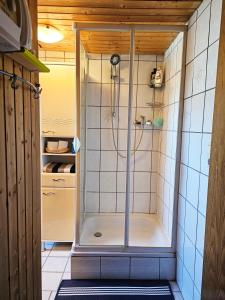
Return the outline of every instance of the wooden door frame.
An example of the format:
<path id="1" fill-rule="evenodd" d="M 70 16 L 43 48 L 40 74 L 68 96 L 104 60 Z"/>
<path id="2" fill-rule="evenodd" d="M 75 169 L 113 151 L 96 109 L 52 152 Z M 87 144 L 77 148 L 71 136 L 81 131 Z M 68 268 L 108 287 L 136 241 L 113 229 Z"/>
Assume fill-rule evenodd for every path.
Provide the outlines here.
<path id="1" fill-rule="evenodd" d="M 225 1 L 223 1 L 220 38 L 219 46 L 218 63 L 214 110 L 211 151 L 210 166 L 208 192 L 208 196 L 206 222 L 205 243 L 203 270 L 202 299 L 207 300 L 220 300 L 225 299 L 225 123 L 224 119 L 225 113 Z"/>

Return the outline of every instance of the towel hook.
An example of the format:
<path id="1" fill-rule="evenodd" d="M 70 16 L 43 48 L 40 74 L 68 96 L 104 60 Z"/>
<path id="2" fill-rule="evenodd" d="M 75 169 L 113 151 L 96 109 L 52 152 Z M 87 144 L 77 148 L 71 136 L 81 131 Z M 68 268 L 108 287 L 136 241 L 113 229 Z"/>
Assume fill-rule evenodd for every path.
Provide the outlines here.
<path id="1" fill-rule="evenodd" d="M 11 82 L 11 87 L 15 90 L 19 88 L 19 85 L 17 83 L 17 77 L 14 73 L 10 78 Z"/>

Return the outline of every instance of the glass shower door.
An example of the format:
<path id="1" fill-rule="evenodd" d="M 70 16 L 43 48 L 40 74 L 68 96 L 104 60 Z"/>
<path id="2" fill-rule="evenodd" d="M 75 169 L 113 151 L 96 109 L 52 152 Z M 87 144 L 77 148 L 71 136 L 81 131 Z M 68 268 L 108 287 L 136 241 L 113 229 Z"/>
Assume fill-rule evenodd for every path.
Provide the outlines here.
<path id="1" fill-rule="evenodd" d="M 80 61 L 81 78 L 80 87 L 80 137 L 81 141 L 80 160 L 80 231 L 79 246 L 97 246 L 106 247 L 110 246 L 119 247 L 124 246 L 125 228 L 126 177 L 127 161 L 128 109 L 129 85 L 129 67 L 130 35 L 129 31 L 102 31 L 80 30 L 81 53 L 83 58 Z"/>

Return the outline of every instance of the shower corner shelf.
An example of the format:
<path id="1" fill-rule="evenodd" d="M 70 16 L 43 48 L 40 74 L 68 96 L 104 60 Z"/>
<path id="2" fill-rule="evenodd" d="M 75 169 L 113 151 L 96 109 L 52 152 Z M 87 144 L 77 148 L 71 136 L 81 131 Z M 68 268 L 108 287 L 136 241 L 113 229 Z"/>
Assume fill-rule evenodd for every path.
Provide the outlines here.
<path id="1" fill-rule="evenodd" d="M 23 48 L 18 52 L 14 52 L 6 54 L 11 58 L 17 62 L 22 65 L 30 71 L 33 72 L 43 72 L 47 73 L 50 72 L 49 68 L 38 59 L 32 52 L 25 48 Z"/>
<path id="2" fill-rule="evenodd" d="M 163 107 L 163 103 L 159 102 L 148 102 L 146 103 L 149 107 L 154 108 L 162 108 Z"/>

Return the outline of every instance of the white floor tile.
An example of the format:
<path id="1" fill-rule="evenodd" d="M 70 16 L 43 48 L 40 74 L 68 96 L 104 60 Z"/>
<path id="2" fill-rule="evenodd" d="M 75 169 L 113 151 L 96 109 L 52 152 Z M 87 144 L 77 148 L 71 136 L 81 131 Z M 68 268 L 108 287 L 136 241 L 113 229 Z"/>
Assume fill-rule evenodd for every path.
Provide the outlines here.
<path id="1" fill-rule="evenodd" d="M 179 292 L 175 292 L 173 293 L 175 300 L 183 300 L 182 294 Z"/>
<path id="2" fill-rule="evenodd" d="M 176 282 L 174 281 L 170 281 L 170 285 L 173 292 L 180 292 L 180 290 Z"/>
<path id="3" fill-rule="evenodd" d="M 50 253 L 49 257 L 68 257 L 70 255 L 71 251 L 62 251 L 58 250 L 60 251 L 52 250 Z"/>
<path id="4" fill-rule="evenodd" d="M 46 262 L 47 258 L 46 256 L 42 256 L 41 259 L 42 263 L 42 267 L 43 267 L 45 262 Z"/>
<path id="5" fill-rule="evenodd" d="M 63 275 L 62 279 L 65 279 L 63 280 L 67 279 L 69 279 L 67 280 L 71 279 L 71 273 L 69 272 L 65 272 Z"/>
<path id="6" fill-rule="evenodd" d="M 42 257 L 47 257 L 50 253 L 50 251 L 49 250 L 45 250 L 41 252 Z"/>
<path id="7" fill-rule="evenodd" d="M 42 300 L 49 300 L 49 299 L 51 292 L 52 291 L 42 291 Z"/>
<path id="8" fill-rule="evenodd" d="M 49 300 L 54 300 L 56 295 L 56 292 L 52 291 L 50 296 Z"/>
<path id="9" fill-rule="evenodd" d="M 44 265 L 43 270 L 43 271 L 52 272 L 64 272 L 68 258 L 67 260 L 67 257 L 48 257 Z"/>
<path id="10" fill-rule="evenodd" d="M 45 291 L 56 291 L 60 283 L 62 275 L 61 273 L 54 273 L 46 272 L 42 272 L 42 290 Z"/>
<path id="11" fill-rule="evenodd" d="M 71 260 L 69 257 L 66 267 L 65 272 L 67 273 L 71 273 Z"/>

